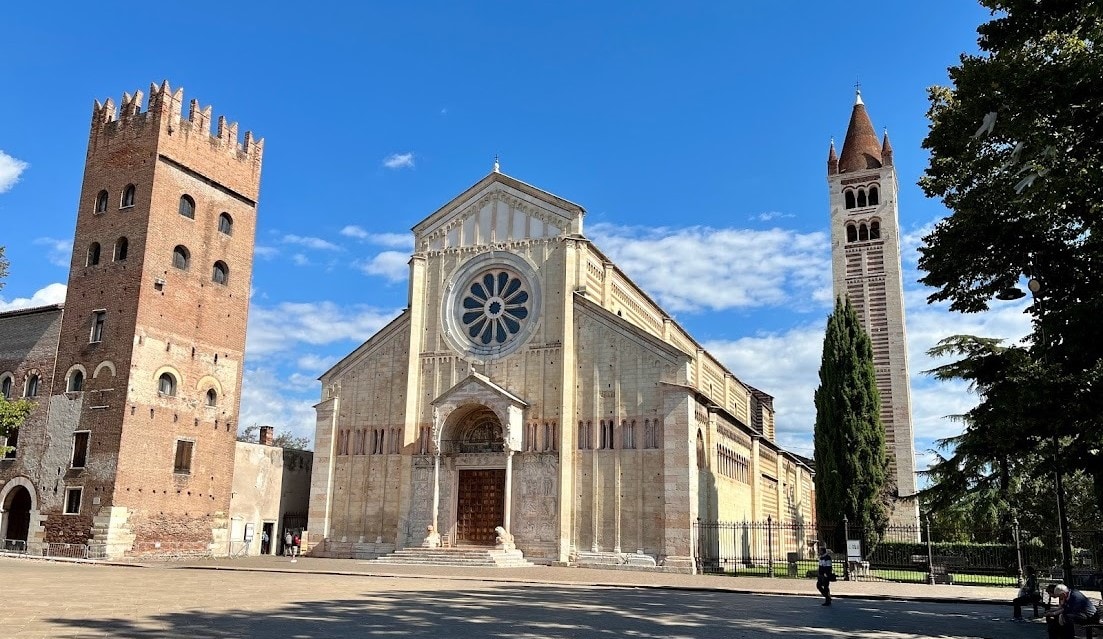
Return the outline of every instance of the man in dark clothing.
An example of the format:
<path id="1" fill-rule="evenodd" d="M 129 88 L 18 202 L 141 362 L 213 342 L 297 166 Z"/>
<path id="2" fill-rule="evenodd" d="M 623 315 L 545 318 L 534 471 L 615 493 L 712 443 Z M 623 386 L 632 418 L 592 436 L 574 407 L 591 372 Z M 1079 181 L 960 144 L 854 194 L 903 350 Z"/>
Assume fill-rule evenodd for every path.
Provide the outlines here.
<path id="1" fill-rule="evenodd" d="M 1023 604 L 1031 605 L 1041 602 L 1042 597 L 1039 589 L 1039 585 L 1035 568 L 1032 566 L 1027 566 L 1025 570 L 1026 578 L 1025 582 L 1019 592 L 1019 594 L 1012 602 L 1014 607 L 1013 620 L 1023 621 L 1021 608 Z"/>
<path id="2" fill-rule="evenodd" d="M 1099 614 L 1093 601 L 1078 590 L 1070 589 L 1066 584 L 1057 584 L 1053 589 L 1053 595 L 1058 598 L 1058 607 L 1046 611 L 1048 633 L 1050 638 L 1057 639 L 1073 639 L 1075 635 L 1075 624 L 1083 624 L 1099 622 Z"/>
<path id="3" fill-rule="evenodd" d="M 824 543 L 820 541 L 819 548 L 820 555 L 819 558 L 816 587 L 825 599 L 823 606 L 831 606 L 830 582 L 833 575 L 833 566 L 831 554 Z"/>

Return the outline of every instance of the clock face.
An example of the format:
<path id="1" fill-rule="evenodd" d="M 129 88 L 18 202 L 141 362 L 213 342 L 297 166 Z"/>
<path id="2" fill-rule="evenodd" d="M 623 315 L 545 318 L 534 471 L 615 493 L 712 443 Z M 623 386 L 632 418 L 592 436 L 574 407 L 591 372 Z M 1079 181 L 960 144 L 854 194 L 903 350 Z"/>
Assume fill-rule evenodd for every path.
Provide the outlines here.
<path id="1" fill-rule="evenodd" d="M 514 352 L 530 337 L 536 324 L 539 294 L 535 270 L 522 258 L 513 254 L 496 252 L 482 255 L 464 264 L 452 275 L 447 285 L 442 314 L 446 338 L 452 346 L 469 358 L 481 361 L 499 358 Z"/>

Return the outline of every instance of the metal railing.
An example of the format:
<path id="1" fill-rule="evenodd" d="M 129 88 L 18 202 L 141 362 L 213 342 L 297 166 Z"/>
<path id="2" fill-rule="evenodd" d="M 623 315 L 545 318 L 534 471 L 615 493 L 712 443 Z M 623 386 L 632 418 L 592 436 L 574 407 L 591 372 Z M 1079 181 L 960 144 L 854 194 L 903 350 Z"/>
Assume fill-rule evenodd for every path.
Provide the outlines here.
<path id="1" fill-rule="evenodd" d="M 1020 584 L 1027 566 L 1034 566 L 1043 580 L 1060 580 L 1060 540 L 1055 530 L 1038 536 L 1020 529 L 1017 524 L 1005 530 L 990 531 L 934 529 L 928 524 L 889 526 L 879 534 L 866 534 L 863 530 L 844 521 L 841 526 L 815 525 L 803 522 L 777 522 L 769 518 L 763 522 L 697 522 L 694 527 L 695 559 L 699 570 L 706 573 L 753 576 L 807 578 L 816 576 L 818 564 L 817 543 L 824 541 L 835 559 L 834 570 L 841 579 L 942 584 L 1013 586 Z M 1074 531 L 1074 585 L 1083 588 L 1103 588 L 1103 570 L 1098 563 L 1103 554 L 1103 531 Z"/>

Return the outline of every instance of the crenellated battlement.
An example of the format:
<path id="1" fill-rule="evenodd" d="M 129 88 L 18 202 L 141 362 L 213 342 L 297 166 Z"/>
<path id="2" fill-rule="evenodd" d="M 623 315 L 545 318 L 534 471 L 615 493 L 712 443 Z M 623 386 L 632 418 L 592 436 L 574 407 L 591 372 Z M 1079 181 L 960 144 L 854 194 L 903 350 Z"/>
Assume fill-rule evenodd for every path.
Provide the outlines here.
<path id="1" fill-rule="evenodd" d="M 201 138 L 209 140 L 213 146 L 238 154 L 240 159 L 259 163 L 263 153 L 264 140 L 255 138 L 250 130 L 245 132 L 244 141 L 238 139 L 238 123 L 229 123 L 224 116 L 218 116 L 216 132 L 211 133 L 212 106 L 201 107 L 197 99 L 190 100 L 186 118 L 183 113 L 184 97 L 183 88 L 179 87 L 173 92 L 167 80 L 159 86 L 151 82 L 146 112 L 142 110 L 143 93 L 139 90 L 132 94 L 124 93 L 118 108 L 110 97 L 101 104 L 99 100 L 94 100 L 90 136 L 90 148 L 96 148 L 100 136 L 114 136 L 126 129 L 153 126 L 158 134 L 191 136 L 198 134 Z"/>

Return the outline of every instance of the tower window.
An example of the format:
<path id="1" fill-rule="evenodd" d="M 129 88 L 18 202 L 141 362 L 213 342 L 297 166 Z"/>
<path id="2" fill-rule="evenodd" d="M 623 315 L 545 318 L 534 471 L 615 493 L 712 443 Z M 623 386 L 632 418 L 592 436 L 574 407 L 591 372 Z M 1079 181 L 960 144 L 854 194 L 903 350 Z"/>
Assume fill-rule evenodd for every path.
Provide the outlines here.
<path id="1" fill-rule="evenodd" d="M 114 261 L 126 261 L 128 250 L 128 241 L 126 237 L 121 237 L 115 242 L 114 257 Z"/>
<path id="2" fill-rule="evenodd" d="M 82 488 L 78 487 L 72 487 L 70 488 L 66 488 L 66 494 L 64 514 L 79 514 L 80 510 L 82 493 Z"/>
<path id="3" fill-rule="evenodd" d="M 870 239 L 879 239 L 881 238 L 879 221 L 875 221 L 870 222 Z"/>
<path id="4" fill-rule="evenodd" d="M 869 233 L 866 224 L 862 223 L 859 227 L 859 241 L 869 241 Z"/>
<path id="5" fill-rule="evenodd" d="M 181 196 L 179 203 L 179 213 L 183 216 L 192 219 L 195 217 L 195 202 L 191 197 L 185 194 Z"/>
<path id="6" fill-rule="evenodd" d="M 13 379 L 11 374 L 5 374 L 0 381 L 0 396 L 2 396 L 6 399 L 10 399 Z"/>
<path id="7" fill-rule="evenodd" d="M 37 396 L 39 388 L 40 380 L 39 376 L 36 374 L 32 374 L 27 378 L 24 396 L 27 397 L 33 397 Z"/>
<path id="8" fill-rule="evenodd" d="M 851 209 L 855 208 L 855 200 L 854 191 L 849 190 L 844 193 L 845 201 L 845 209 Z"/>
<path id="9" fill-rule="evenodd" d="M 97 343 L 102 341 L 104 325 L 105 325 L 106 311 L 103 310 L 93 311 L 92 326 L 90 336 L 90 343 Z"/>
<path id="10" fill-rule="evenodd" d="M 846 227 L 847 242 L 853 242 L 857 240 L 857 231 L 856 227 L 852 224 L 848 224 Z"/>
<path id="11" fill-rule="evenodd" d="M 73 371 L 68 380 L 67 389 L 70 392 L 79 392 L 83 390 L 84 376 L 83 372 L 78 369 Z"/>
<path id="12" fill-rule="evenodd" d="M 859 208 L 867 206 L 867 202 L 866 191 L 863 189 L 859 189 L 857 197 L 857 205 Z"/>
<path id="13" fill-rule="evenodd" d="M 74 433 L 73 438 L 73 450 L 71 464 L 71 468 L 84 468 L 86 465 L 90 435 L 90 431 L 79 431 Z"/>
<path id="14" fill-rule="evenodd" d="M 173 266 L 178 269 L 182 270 L 186 270 L 189 268 L 190 260 L 190 253 L 184 246 L 180 245 L 175 247 L 173 257 Z"/>
<path id="15" fill-rule="evenodd" d="M 871 186 L 869 190 L 868 202 L 870 206 L 877 205 L 879 204 L 879 191 L 877 186 Z"/>
<path id="16" fill-rule="evenodd" d="M 94 212 L 98 214 L 105 212 L 107 208 L 108 196 L 108 192 L 105 190 L 101 190 L 98 194 L 96 199 Z"/>
<path id="17" fill-rule="evenodd" d="M 176 380 L 174 376 L 167 372 L 161 375 L 159 379 L 159 384 L 158 388 L 159 394 L 167 396 L 175 396 L 176 390 Z"/>
<path id="18" fill-rule="evenodd" d="M 212 273 L 212 281 L 218 284 L 226 285 L 228 281 L 228 267 L 223 261 L 217 261 L 214 265 Z"/>
<path id="19" fill-rule="evenodd" d="M 135 187 L 133 184 L 129 184 L 125 189 L 122 198 L 120 208 L 128 208 L 134 206 L 135 192 Z"/>
<path id="20" fill-rule="evenodd" d="M 100 243 L 94 242 L 89 245 L 86 262 L 86 266 L 91 266 L 98 265 L 100 258 Z"/>
<path id="21" fill-rule="evenodd" d="M 217 393 L 214 388 L 207 390 L 206 396 L 206 400 L 207 406 L 213 407 L 216 406 L 217 400 Z"/>
<path id="22" fill-rule="evenodd" d="M 224 212 L 219 215 L 218 231 L 227 235 L 232 235 L 233 220 L 229 214 Z"/>
<path id="23" fill-rule="evenodd" d="M 194 442 L 189 440 L 177 440 L 176 445 L 174 465 L 174 473 L 181 474 L 190 474 L 191 470 L 194 444 Z"/>

